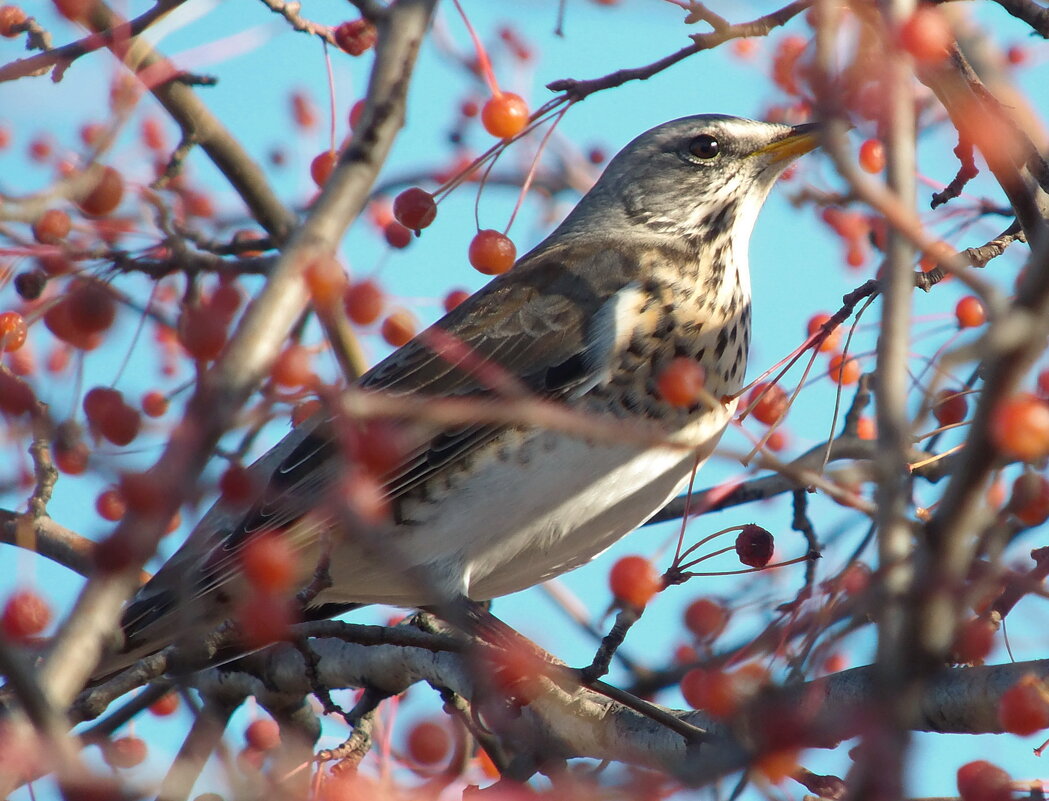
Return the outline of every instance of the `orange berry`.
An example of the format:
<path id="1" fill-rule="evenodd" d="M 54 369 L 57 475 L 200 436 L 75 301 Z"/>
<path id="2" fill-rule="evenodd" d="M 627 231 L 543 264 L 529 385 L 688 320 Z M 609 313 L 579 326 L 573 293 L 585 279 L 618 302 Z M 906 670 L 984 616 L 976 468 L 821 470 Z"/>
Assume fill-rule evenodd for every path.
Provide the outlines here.
<path id="1" fill-rule="evenodd" d="M 962 765 L 957 772 L 957 784 L 961 801 L 1011 801 L 1013 794 L 1009 774 L 995 765 L 983 760 L 977 760 Z"/>
<path id="2" fill-rule="evenodd" d="M 147 743 L 139 737 L 126 736 L 103 744 L 102 748 L 104 761 L 113 768 L 126 769 L 135 767 L 143 762 L 146 758 L 148 751 Z"/>
<path id="3" fill-rule="evenodd" d="M 1030 393 L 1021 393 L 1001 402 L 993 414 L 990 425 L 990 436 L 993 443 L 1006 454 L 1029 462 L 1039 460 L 1049 454 L 1049 404 Z"/>
<path id="4" fill-rule="evenodd" d="M 722 670 L 695 668 L 683 675 L 680 685 L 680 690 L 685 700 L 692 708 L 705 711 L 714 718 L 724 719 L 730 717 L 740 705 L 731 675 Z"/>
<path id="5" fill-rule="evenodd" d="M 772 425 L 781 419 L 786 413 L 789 407 L 789 399 L 786 392 L 778 385 L 767 383 L 759 383 L 753 387 L 748 396 L 747 407 L 752 406 L 751 414 L 759 421 L 767 425 Z"/>
<path id="6" fill-rule="evenodd" d="M 105 520 L 113 522 L 117 521 L 123 518 L 126 512 L 126 505 L 117 488 L 111 488 L 104 491 L 97 496 L 95 505 L 97 513 Z"/>
<path id="7" fill-rule="evenodd" d="M 245 739 L 248 746 L 259 751 L 269 751 L 278 748 L 281 742 L 280 728 L 277 722 L 269 718 L 261 718 L 250 722 L 245 731 Z"/>
<path id="8" fill-rule="evenodd" d="M 898 41 L 901 47 L 913 56 L 916 61 L 924 63 L 935 63 L 945 59 L 949 48 L 953 41 L 953 35 L 948 21 L 939 10 L 928 5 L 921 5 L 902 25 L 898 32 Z"/>
<path id="9" fill-rule="evenodd" d="M 46 601 L 33 590 L 16 590 L 7 600 L 0 615 L 0 628 L 6 637 L 15 642 L 20 642 L 39 634 L 47 627 L 51 619 L 51 610 Z"/>
<path id="10" fill-rule="evenodd" d="M 416 332 L 416 321 L 411 313 L 403 309 L 397 309 L 384 319 L 381 326 L 381 334 L 384 340 L 393 347 L 401 347 L 412 339 Z"/>
<path id="11" fill-rule="evenodd" d="M 709 598 L 699 598 L 691 603 L 684 612 L 684 621 L 687 628 L 700 640 L 712 640 L 723 631 L 728 622 L 729 614 L 723 605 Z"/>
<path id="12" fill-rule="evenodd" d="M 23 346 L 27 337 L 27 326 L 21 314 L 13 311 L 0 313 L 0 352 L 9 352 L 17 350 Z"/>
<path id="13" fill-rule="evenodd" d="M 828 375 L 840 385 L 849 385 L 857 382 L 861 374 L 861 368 L 859 362 L 853 357 L 847 357 L 843 354 L 835 354 L 830 360 L 828 371 Z"/>
<path id="14" fill-rule="evenodd" d="M 443 308 L 446 313 L 450 312 L 468 298 L 470 294 L 467 290 L 461 289 L 456 289 L 448 292 L 443 301 Z"/>
<path id="15" fill-rule="evenodd" d="M 109 166 L 104 166 L 96 182 L 87 194 L 80 198 L 78 205 L 83 213 L 94 216 L 101 216 L 109 214 L 119 206 L 124 194 L 124 180 L 121 174 L 115 169 Z"/>
<path id="16" fill-rule="evenodd" d="M 346 275 L 340 263 L 333 255 L 321 255 L 314 259 L 305 269 L 304 277 L 312 299 L 315 304 L 326 308 L 336 303 L 340 295 L 344 292 L 347 282 Z"/>
<path id="17" fill-rule="evenodd" d="M 819 352 L 830 352 L 836 350 L 840 343 L 841 337 L 841 328 L 837 327 L 827 335 L 818 348 Z M 817 313 L 810 318 L 807 324 L 807 332 L 810 337 L 822 330 L 823 326 L 832 319 L 831 315 L 824 313 Z"/>
<path id="18" fill-rule="evenodd" d="M 334 151 L 326 150 L 317 155 L 311 162 L 310 169 L 311 178 L 320 189 L 325 185 L 335 167 L 338 156 Z"/>
<path id="19" fill-rule="evenodd" d="M 858 438 L 864 440 L 874 440 L 877 436 L 877 430 L 875 420 L 869 416 L 861 416 L 857 422 L 856 433 Z"/>
<path id="20" fill-rule="evenodd" d="M 384 294 L 381 288 L 373 281 L 367 279 L 347 286 L 344 296 L 344 304 L 347 315 L 352 322 L 362 326 L 374 323 L 381 316 L 384 306 Z"/>
<path id="21" fill-rule="evenodd" d="M 688 408 L 697 404 L 704 389 L 706 376 L 704 368 L 695 360 L 687 357 L 676 357 L 656 376 L 657 392 L 665 401 L 673 406 Z"/>
<path id="22" fill-rule="evenodd" d="M 37 242 L 44 244 L 57 244 L 63 241 L 71 231 L 72 225 L 69 215 L 64 211 L 57 209 L 50 209 L 43 212 L 32 225 L 32 233 Z"/>
<path id="23" fill-rule="evenodd" d="M 513 265 L 516 259 L 516 248 L 511 240 L 504 234 L 492 229 L 483 229 L 476 234 L 469 245 L 468 256 L 471 265 L 480 272 L 487 275 L 496 275 L 508 271 Z"/>
<path id="24" fill-rule="evenodd" d="M 868 139 L 863 142 L 860 147 L 858 160 L 860 165 L 863 170 L 869 173 L 874 174 L 880 173 L 885 168 L 886 162 L 886 157 L 884 147 L 881 141 L 877 139 Z"/>
<path id="25" fill-rule="evenodd" d="M 957 321 L 960 328 L 978 327 L 982 325 L 986 322 L 986 312 L 983 305 L 977 297 L 969 295 L 964 297 L 957 303 L 955 312 Z"/>
<path id="26" fill-rule="evenodd" d="M 159 717 L 164 717 L 173 714 L 179 708 L 179 696 L 173 691 L 166 694 L 149 706 L 150 713 Z"/>
<path id="27" fill-rule="evenodd" d="M 297 556 L 287 541 L 278 534 L 269 534 L 252 539 L 244 546 L 241 556 L 241 565 L 246 579 L 257 591 L 269 594 L 278 594 L 285 593 L 291 589 L 297 576 Z"/>
<path id="28" fill-rule="evenodd" d="M 162 393 L 156 390 L 148 391 L 142 398 L 141 403 L 142 410 L 147 416 L 155 418 L 163 416 L 167 411 L 169 404 L 168 398 Z"/>
<path id="29" fill-rule="evenodd" d="M 1008 732 L 1023 736 L 1029 735 L 1049 727 L 1049 696 L 1043 683 L 1033 674 L 1026 674 L 1002 694 L 998 707 L 998 717 L 1003 729 Z"/>
<path id="30" fill-rule="evenodd" d="M 0 36 L 7 38 L 13 38 L 19 35 L 20 31 L 15 29 L 20 26 L 28 19 L 25 13 L 19 6 L 11 5 L 0 6 Z"/>
<path id="31" fill-rule="evenodd" d="M 652 562 L 644 556 L 623 556 L 613 566 L 609 575 L 609 582 L 611 590 L 616 599 L 636 607 L 644 607 L 663 587 L 662 578 Z"/>
<path id="32" fill-rule="evenodd" d="M 311 356 L 307 348 L 301 345 L 291 345 L 279 354 L 271 370 L 271 376 L 276 385 L 291 388 L 305 386 L 312 383 L 316 378 L 311 367 Z"/>
<path id="33" fill-rule="evenodd" d="M 994 625 L 984 618 L 978 617 L 969 620 L 961 625 L 955 637 L 950 656 L 951 660 L 959 664 L 981 665 L 993 648 L 996 629 Z"/>
<path id="34" fill-rule="evenodd" d="M 526 101 L 517 94 L 504 92 L 500 92 L 489 99 L 484 105 L 481 111 L 482 124 L 487 131 L 494 136 L 505 139 L 515 136 L 527 126 L 529 117 L 529 110 Z"/>

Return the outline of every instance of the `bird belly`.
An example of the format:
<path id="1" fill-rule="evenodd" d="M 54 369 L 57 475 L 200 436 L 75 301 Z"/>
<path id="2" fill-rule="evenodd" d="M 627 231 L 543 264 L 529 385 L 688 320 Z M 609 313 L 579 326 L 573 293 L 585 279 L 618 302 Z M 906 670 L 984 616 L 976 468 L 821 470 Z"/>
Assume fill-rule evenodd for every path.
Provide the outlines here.
<path id="1" fill-rule="evenodd" d="M 408 606 L 427 605 L 461 593 L 479 601 L 515 592 L 585 564 L 658 511 L 686 485 L 696 460 L 705 460 L 715 446 L 736 404 L 732 403 L 721 410 L 699 416 L 673 436 L 676 441 L 690 443 L 693 448 L 588 442 L 554 432 L 507 432 L 459 478 L 411 505 L 407 511 L 414 522 L 392 527 L 381 539 L 395 555 L 381 560 L 344 547 L 334 549 L 332 573 L 341 592 L 325 591 L 317 601 L 377 602 Z"/>

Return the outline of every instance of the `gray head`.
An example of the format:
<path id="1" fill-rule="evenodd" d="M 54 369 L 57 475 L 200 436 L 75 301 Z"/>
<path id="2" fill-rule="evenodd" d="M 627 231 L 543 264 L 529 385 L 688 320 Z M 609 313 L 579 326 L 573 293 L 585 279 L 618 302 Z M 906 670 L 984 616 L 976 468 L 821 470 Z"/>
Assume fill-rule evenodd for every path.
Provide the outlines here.
<path id="1" fill-rule="evenodd" d="M 744 253 L 756 216 L 774 182 L 794 159 L 819 145 L 815 125 L 791 126 L 720 115 L 697 115 L 667 122 L 640 135 L 611 160 L 601 178 L 562 225 L 560 233 L 570 235 L 599 230 L 606 225 L 632 228 L 640 235 L 704 241 L 716 230 L 728 234 Z"/>

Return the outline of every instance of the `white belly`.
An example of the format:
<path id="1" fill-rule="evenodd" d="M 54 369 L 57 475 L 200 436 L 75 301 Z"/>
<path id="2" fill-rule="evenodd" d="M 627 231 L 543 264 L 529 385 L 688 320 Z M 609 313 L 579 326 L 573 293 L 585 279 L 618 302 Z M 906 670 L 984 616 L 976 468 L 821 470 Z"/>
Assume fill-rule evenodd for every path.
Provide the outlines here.
<path id="1" fill-rule="evenodd" d="M 332 573 L 339 591 L 323 591 L 316 602 L 384 603 L 408 606 L 425 605 L 459 593 L 479 601 L 515 592 L 585 564 L 654 514 L 685 487 L 698 455 L 702 462 L 713 449 L 733 411 L 735 402 L 716 415 L 706 415 L 678 434 L 681 441 L 700 445 L 693 449 L 666 447 L 644 449 L 635 444 L 589 444 L 547 431 L 531 439 L 515 459 L 489 461 L 436 500 L 407 510 L 419 522 L 383 531 L 376 547 L 360 548 L 344 541 L 334 548 Z"/>

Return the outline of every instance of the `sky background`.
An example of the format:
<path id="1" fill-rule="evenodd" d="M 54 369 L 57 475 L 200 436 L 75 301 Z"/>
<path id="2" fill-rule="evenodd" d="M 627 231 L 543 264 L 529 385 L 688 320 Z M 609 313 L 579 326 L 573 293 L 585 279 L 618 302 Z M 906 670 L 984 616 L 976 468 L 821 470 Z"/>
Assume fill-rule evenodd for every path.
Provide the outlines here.
<path id="1" fill-rule="evenodd" d="M 327 123 L 304 135 L 290 121 L 289 94 L 307 91 L 327 121 L 328 78 L 320 41 L 294 32 L 259 3 L 192 0 L 165 20 L 151 37 L 182 68 L 218 76 L 218 85 L 197 92 L 262 164 L 276 147 L 288 154 L 284 168 L 267 168 L 282 199 L 299 206 L 313 194 L 307 165 L 328 144 Z M 544 84 L 561 77 L 590 78 L 650 62 L 688 44 L 682 9 L 658 0 L 626 0 L 613 7 L 569 0 L 563 38 L 554 36 L 557 2 L 464 0 L 464 7 L 484 42 L 495 45 L 499 28 L 509 24 L 537 53 L 523 65 L 493 46 L 496 74 L 503 88 L 520 93 L 535 107 L 551 96 Z M 751 246 L 755 331 L 749 374 L 754 377 L 803 342 L 806 320 L 816 312 L 837 310 L 841 296 L 874 275 L 875 257 L 857 271 L 845 267 L 841 242 L 819 221 L 813 208 L 796 209 L 790 201 L 805 183 L 837 187 L 824 156 L 808 156 L 797 175 L 774 190 L 758 222 Z M 728 47 L 700 54 L 650 79 L 593 95 L 564 115 L 553 148 L 602 149 L 610 156 L 640 132 L 669 119 L 706 111 L 761 118 L 770 105 L 787 101 L 767 77 L 773 45 L 786 34 L 811 35 L 801 18 L 759 45 L 751 59 L 734 56 Z M 391 251 L 362 219 L 346 236 L 341 253 L 355 278 L 374 276 L 425 324 L 440 316 L 440 300 L 451 287 L 479 288 L 486 280 L 467 264 L 466 247 L 476 230 L 473 217 L 477 186 L 469 183 L 443 201 L 435 224 L 403 251 Z M 45 131 L 63 151 L 81 152 L 77 131 L 84 122 L 105 119 L 108 82 L 118 69 L 108 53 L 76 61 L 57 85 L 45 76 L 0 85 L 0 123 L 11 128 L 15 140 L 0 156 L 0 192 L 19 195 L 44 188 L 53 168 L 28 164 L 24 154 L 29 139 Z M 456 126 L 460 101 L 486 94 L 446 52 L 470 53 L 470 41 L 451 4 L 441 4 L 436 35 L 426 40 L 409 94 L 407 127 L 396 143 L 380 184 L 450 164 L 449 131 Z M 642 663 L 661 667 L 685 637 L 680 610 L 701 594 L 727 599 L 738 609 L 724 643 L 738 642 L 769 620 L 769 599 L 789 600 L 802 582 L 801 566 L 752 577 L 721 577 L 694 581 L 658 596 L 628 640 L 624 650 Z M 1047 772 L 1030 750 L 1040 739 L 1005 736 L 918 736 L 908 792 L 915 796 L 953 794 L 955 768 L 971 758 L 990 758 L 1021 779 Z M 138 319 L 125 312 L 106 345 L 83 359 L 83 387 L 114 382 L 132 401 L 154 386 L 168 389 L 191 378 L 185 371 L 175 381 L 162 381 L 149 335 L 133 348 Z M 100 476 L 60 480 L 50 509 L 56 520 L 90 537 L 103 536 L 109 527 L 93 511 L 94 496 L 116 470 L 149 465 L 161 451 L 160 433 L 144 436 L 126 453 L 103 456 Z M 571 665 L 588 663 L 596 645 L 570 626 L 541 589 L 496 602 L 495 613 Z M 665 567 L 677 528 L 666 524 L 637 531 L 592 564 L 562 579 L 598 623 L 609 604 L 606 573 L 618 555 L 649 554 Z M 1000 9 L 966 4 L 1000 45 L 1023 44 L 1029 57 L 1016 78 L 1045 119 L 1045 44 L 1026 39 L 1024 28 Z M 32 584 L 59 609 L 69 606 L 81 579 L 43 560 L 8 548 L 0 575 L 0 599 L 18 585 Z M 920 356 L 956 339 L 952 311 L 964 288 L 952 282 L 915 297 L 915 370 L 923 368 Z M 688 542 L 730 525 L 759 521 L 775 533 L 781 555 L 798 556 L 805 546 L 789 529 L 790 504 L 781 499 L 701 518 L 689 524 Z M 834 398 L 822 358 L 789 421 L 790 456 L 826 438 Z M 814 497 L 811 514 L 828 549 L 824 578 L 857 543 L 866 527 L 856 514 Z M 364 91 L 372 54 L 357 59 L 332 51 L 338 139 L 345 135 L 347 110 Z M 521 254 L 540 241 L 578 198 L 565 192 L 556 208 L 527 202 L 510 232 Z M 143 719 L 137 731 L 152 743 L 151 759 L 134 774 L 148 782 L 168 765 L 186 721 Z M 952 132 L 940 125 L 921 139 L 920 173 L 938 188 L 954 175 Z M 140 185 L 151 178 L 137 134 L 140 115 L 160 113 L 148 97 L 115 148 L 113 162 Z M 219 216 L 242 228 L 244 210 L 199 151 L 189 161 L 191 183 L 214 190 Z M 726 458 L 711 460 L 696 482 L 707 487 L 744 472 L 732 455 L 748 450 L 745 436 L 730 430 L 724 439 Z M 517 198 L 517 191 L 491 185 L 479 200 L 481 227 L 503 228 Z M 996 217 L 953 235 L 951 214 L 940 213 L 937 230 L 958 248 L 982 244 L 1006 225 Z M 1013 655 L 1019 660 L 1044 656 L 1044 634 L 1019 625 L 1009 631 Z M 807 752 L 802 763 L 818 773 L 848 771 L 847 749 Z M 757 2 L 711 2 L 710 7 L 737 22 L 769 12 L 780 4 Z M 355 16 L 347 3 L 304 2 L 304 15 L 333 25 Z M 59 414 L 72 410 L 71 372 L 60 382 L 36 384 Z M 78 35 L 74 27 L 50 14 L 50 3 L 29 3 L 60 45 Z M 858 327 L 853 351 L 862 356 L 872 350 L 880 306 L 875 303 Z M 994 262 L 989 276 L 1008 287 L 1020 261 L 1014 253 Z M 846 639 L 845 655 L 852 666 L 869 661 L 870 637 Z M 437 708 L 422 687 L 399 715 L 413 719 Z M 962 208 L 982 196 L 1001 197 L 982 175 L 955 206 Z M 503 155 L 506 164 L 528 164 L 534 145 L 523 141 Z M 465 133 L 468 148 L 480 153 L 492 140 L 476 123 Z M 277 441 L 288 427 L 278 420 L 260 437 L 255 456 Z M 362 338 L 372 362 L 390 351 L 372 331 Z M 22 56 L 20 40 L 0 40 L 0 62 Z M 1029 536 L 1013 544 L 1010 557 L 1021 562 L 1035 540 Z M 1028 620 L 1043 612 L 1045 601 L 1028 596 L 1023 602 Z M 17 304 L 12 287 L 0 287 L 0 311 Z M 388 609 L 355 614 L 354 621 L 383 621 Z M 186 526 L 166 543 L 173 548 L 199 513 L 186 509 Z M 344 731 L 333 725 L 322 745 L 335 745 Z M 43 356 L 52 342 L 42 330 L 34 341 Z M 22 496 L 6 492 L 0 505 L 17 508 Z M 122 281 L 127 291 L 146 291 L 144 280 Z M 738 567 L 730 557 L 722 557 L 710 569 Z M 660 702 L 682 707 L 677 693 L 666 693 Z M 125 10 L 133 16 L 149 6 L 138 1 Z M 233 725 L 229 739 L 238 745 L 241 726 Z M 1010 658 L 999 645 L 990 662 Z M 745 429 L 760 436 L 762 427 L 751 420 Z M 787 785 L 789 796 L 800 797 L 800 786 Z M 14 475 L 0 466 L 0 483 Z M 0 441 L 13 462 L 17 451 Z M 857 145 L 870 131 L 856 131 Z"/>

